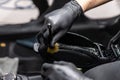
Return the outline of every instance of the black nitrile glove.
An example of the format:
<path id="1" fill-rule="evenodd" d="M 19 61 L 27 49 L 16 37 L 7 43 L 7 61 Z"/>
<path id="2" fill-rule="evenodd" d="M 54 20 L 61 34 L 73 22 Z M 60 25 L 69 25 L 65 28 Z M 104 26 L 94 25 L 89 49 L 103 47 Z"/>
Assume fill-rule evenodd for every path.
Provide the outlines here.
<path id="1" fill-rule="evenodd" d="M 43 76 L 44 79 L 42 80 L 93 80 L 91 79 L 90 79 L 85 76 L 84 75 L 81 71 L 80 72 L 74 64 L 62 61 L 58 62 L 54 62 L 54 64 L 51 64 L 47 63 L 43 64 L 41 72 Z"/>
<path id="2" fill-rule="evenodd" d="M 45 21 L 43 27 L 42 27 L 40 32 L 39 35 L 43 36 L 41 37 L 39 37 L 39 39 L 40 43 L 44 43 L 45 46 L 50 47 L 54 47 L 54 45 L 66 32 L 70 29 L 72 24 L 74 21 L 78 16 L 79 15 L 82 13 L 82 9 L 80 5 L 75 1 L 71 0 L 73 1 L 71 1 L 67 3 L 61 8 L 49 13 L 50 14 L 45 15 Z M 42 38 L 42 40 L 40 39 Z"/>

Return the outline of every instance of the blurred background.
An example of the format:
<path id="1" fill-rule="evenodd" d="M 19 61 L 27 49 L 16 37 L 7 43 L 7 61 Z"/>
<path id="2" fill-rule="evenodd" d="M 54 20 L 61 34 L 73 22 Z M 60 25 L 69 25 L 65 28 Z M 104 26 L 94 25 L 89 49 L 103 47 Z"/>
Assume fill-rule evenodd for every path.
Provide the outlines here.
<path id="1" fill-rule="evenodd" d="M 0 0 L 0 24 L 8 24 L 8 23 L 12 24 L 29 22 L 32 19 L 36 19 L 39 14 L 39 12 L 37 8 L 35 6 L 31 0 Z M 93 18 L 107 18 L 115 16 L 120 14 L 120 4 L 117 2 L 120 2 L 119 0 L 114 0 L 110 2 L 101 6 L 91 10 L 85 13 L 88 17 Z M 53 0 L 47 0 L 50 6 L 52 4 Z"/>

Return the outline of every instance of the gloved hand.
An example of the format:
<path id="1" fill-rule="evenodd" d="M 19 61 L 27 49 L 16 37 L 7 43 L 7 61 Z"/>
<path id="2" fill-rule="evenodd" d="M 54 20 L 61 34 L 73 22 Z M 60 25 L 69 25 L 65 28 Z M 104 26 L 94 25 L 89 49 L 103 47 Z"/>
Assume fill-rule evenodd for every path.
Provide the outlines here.
<path id="1" fill-rule="evenodd" d="M 61 61 L 59 62 L 54 62 L 54 64 L 51 64 L 47 63 L 43 64 L 41 72 L 43 76 L 44 79 L 42 80 L 93 80 L 89 78 L 88 78 L 85 76 L 84 75 L 81 71 L 77 70 L 76 66 L 71 63 Z"/>
<path id="2" fill-rule="evenodd" d="M 39 34 L 40 38 L 39 36 L 40 40 L 39 38 L 40 43 L 45 43 L 41 45 L 43 46 L 44 45 L 45 46 L 54 47 L 54 44 L 67 32 L 70 28 L 72 24 L 77 17 L 78 15 L 82 14 L 82 10 L 81 6 L 75 1 L 73 0 L 67 3 L 61 8 L 49 13 L 50 14 L 45 15 L 45 20 L 44 25 L 43 25 Z M 41 37 L 42 35 L 42 39 Z"/>

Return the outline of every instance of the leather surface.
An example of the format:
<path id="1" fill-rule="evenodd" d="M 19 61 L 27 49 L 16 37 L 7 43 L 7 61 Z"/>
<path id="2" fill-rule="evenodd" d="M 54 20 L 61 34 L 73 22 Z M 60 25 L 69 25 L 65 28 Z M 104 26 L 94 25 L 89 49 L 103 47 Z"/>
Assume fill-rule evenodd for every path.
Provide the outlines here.
<path id="1" fill-rule="evenodd" d="M 106 64 L 99 66 L 87 71 L 85 74 L 86 76 L 95 80 L 120 80 L 120 75 L 119 77 L 120 71 L 120 67 L 119 69 L 120 65 L 120 61 L 115 61 L 117 62 L 114 62 Z"/>

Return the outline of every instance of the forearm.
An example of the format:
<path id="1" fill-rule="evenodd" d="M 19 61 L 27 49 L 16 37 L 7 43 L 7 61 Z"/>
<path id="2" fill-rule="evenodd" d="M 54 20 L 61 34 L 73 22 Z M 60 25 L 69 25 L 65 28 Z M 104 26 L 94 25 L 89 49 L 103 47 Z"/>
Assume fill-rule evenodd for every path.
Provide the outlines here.
<path id="1" fill-rule="evenodd" d="M 77 4 L 80 4 L 84 12 L 88 10 L 98 6 L 107 2 L 111 1 L 113 0 L 75 0 L 79 3 Z"/>

